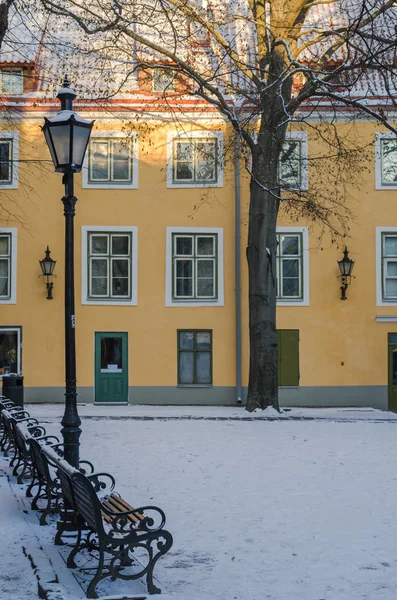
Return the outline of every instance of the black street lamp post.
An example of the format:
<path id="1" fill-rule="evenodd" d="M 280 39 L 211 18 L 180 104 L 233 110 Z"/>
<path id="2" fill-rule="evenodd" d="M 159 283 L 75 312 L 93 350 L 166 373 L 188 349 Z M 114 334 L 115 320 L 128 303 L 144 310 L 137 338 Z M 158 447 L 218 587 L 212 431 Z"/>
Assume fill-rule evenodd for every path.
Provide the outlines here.
<path id="1" fill-rule="evenodd" d="M 75 330 L 74 275 L 74 224 L 75 206 L 77 199 L 74 194 L 74 173 L 81 170 L 91 131 L 94 121 L 90 122 L 78 116 L 73 110 L 73 101 L 77 94 L 71 88 L 66 76 L 64 82 L 57 96 L 61 103 L 61 111 L 51 119 L 45 118 L 45 123 L 42 129 L 53 160 L 56 172 L 63 173 L 63 182 L 65 186 L 65 196 L 61 199 L 64 205 L 65 227 L 65 378 L 66 382 L 65 391 L 65 410 L 62 422 L 62 432 L 64 444 L 64 456 L 68 463 L 77 468 L 79 464 L 79 442 L 81 421 L 77 409 Z"/>

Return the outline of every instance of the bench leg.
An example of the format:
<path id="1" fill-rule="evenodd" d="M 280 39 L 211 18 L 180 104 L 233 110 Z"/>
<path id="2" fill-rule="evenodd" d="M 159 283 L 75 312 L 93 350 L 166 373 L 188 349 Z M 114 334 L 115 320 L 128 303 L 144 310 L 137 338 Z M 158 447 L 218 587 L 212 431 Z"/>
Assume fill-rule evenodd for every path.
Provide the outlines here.
<path id="1" fill-rule="evenodd" d="M 154 567 L 158 559 L 170 549 L 173 543 L 173 539 L 170 533 L 164 530 L 159 533 L 159 537 L 163 538 L 164 541 L 153 539 L 148 541 L 149 547 L 149 551 L 150 561 L 146 579 L 147 583 L 147 587 L 149 594 L 160 594 L 161 590 L 154 585 L 153 580 L 153 573 Z M 154 542 L 157 546 L 158 553 L 153 557 L 153 551 L 150 545 Z"/>
<path id="2" fill-rule="evenodd" d="M 103 548 L 99 545 L 99 562 L 96 574 L 90 583 L 87 589 L 87 598 L 99 598 L 95 590 L 96 586 L 100 580 L 104 564 L 104 552 Z"/>
<path id="3" fill-rule="evenodd" d="M 36 476 L 36 472 L 33 466 L 32 468 L 32 481 L 28 487 L 26 491 L 26 497 L 32 497 L 32 490 L 35 486 L 39 485 L 39 481 Z"/>
<path id="4" fill-rule="evenodd" d="M 81 541 L 82 533 L 82 528 L 83 524 L 81 519 L 78 515 L 77 518 L 77 524 L 78 528 L 77 537 L 75 544 L 67 559 L 67 567 L 72 569 L 77 567 L 76 562 L 75 564 L 74 559 L 79 550 Z"/>

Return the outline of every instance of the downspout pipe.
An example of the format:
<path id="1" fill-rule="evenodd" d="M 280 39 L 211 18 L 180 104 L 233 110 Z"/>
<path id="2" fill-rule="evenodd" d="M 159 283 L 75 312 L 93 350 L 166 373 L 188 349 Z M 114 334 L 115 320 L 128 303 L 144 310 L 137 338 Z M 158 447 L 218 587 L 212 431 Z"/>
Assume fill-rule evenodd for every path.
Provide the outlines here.
<path id="1" fill-rule="evenodd" d="M 236 337 L 235 344 L 236 352 L 235 356 L 236 368 L 236 386 L 235 391 L 237 404 L 242 404 L 242 355 L 241 332 L 241 195 L 240 172 L 240 139 L 236 132 L 234 140 L 234 164 L 235 186 L 235 329 Z"/>

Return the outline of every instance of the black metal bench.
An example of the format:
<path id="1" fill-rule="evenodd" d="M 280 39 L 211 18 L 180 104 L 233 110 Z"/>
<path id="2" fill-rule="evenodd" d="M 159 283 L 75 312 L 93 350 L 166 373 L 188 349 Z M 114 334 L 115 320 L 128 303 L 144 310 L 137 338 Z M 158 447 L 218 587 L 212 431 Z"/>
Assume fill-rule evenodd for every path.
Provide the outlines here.
<path id="1" fill-rule="evenodd" d="M 118 494 L 114 492 L 100 499 L 97 494 L 95 474 L 88 477 L 79 472 L 67 472 L 69 491 L 73 505 L 77 514 L 78 533 L 75 545 L 68 557 L 67 564 L 68 568 L 76 568 L 75 558 L 79 551 L 86 549 L 90 552 L 94 550 L 99 553 L 97 570 L 87 589 L 87 598 L 97 598 L 96 587 L 99 582 L 106 577 L 136 580 L 146 575 L 147 590 L 151 594 L 162 592 L 153 584 L 153 570 L 158 559 L 172 548 L 173 539 L 170 533 L 164 529 L 166 519 L 163 511 L 156 506 L 146 506 L 135 509 L 131 506 Z M 134 558 L 134 550 L 139 548 L 147 552 L 147 562 L 143 565 Z M 105 554 L 111 557 L 109 564 L 105 565 Z M 88 527 L 88 533 L 82 541 L 83 530 Z M 139 570 L 131 573 L 131 564 Z"/>

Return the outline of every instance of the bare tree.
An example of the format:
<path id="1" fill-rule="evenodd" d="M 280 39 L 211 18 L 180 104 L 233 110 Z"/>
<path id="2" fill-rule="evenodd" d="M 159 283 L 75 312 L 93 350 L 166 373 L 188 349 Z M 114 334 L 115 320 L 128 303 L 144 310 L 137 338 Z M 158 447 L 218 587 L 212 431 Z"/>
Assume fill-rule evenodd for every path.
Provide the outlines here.
<path id="1" fill-rule="evenodd" d="M 201 98 L 227 118 L 241 140 L 241 147 L 250 175 L 250 197 L 248 242 L 250 362 L 247 410 L 272 406 L 278 409 L 278 355 L 276 329 L 276 226 L 280 205 L 305 218 L 314 218 L 336 233 L 346 233 L 343 217 L 347 210 L 345 195 L 335 185 L 335 199 L 327 199 L 321 189 L 305 191 L 282 190 L 280 184 L 280 165 L 294 149 L 286 144 L 288 127 L 312 127 L 329 147 L 324 159 L 334 166 L 335 181 L 343 179 L 342 173 L 359 158 L 360 146 L 342 136 L 332 120 L 337 116 L 353 121 L 360 114 L 395 131 L 388 119 L 388 110 L 394 110 L 396 34 L 394 23 L 397 15 L 393 0 L 201 0 L 40 0 L 46 10 L 77 24 L 83 33 L 87 51 L 99 61 L 103 60 L 126 65 L 125 85 L 138 72 L 150 72 L 159 68 L 170 71 L 185 84 L 182 95 Z M 318 121 L 324 115 L 325 127 L 315 126 L 311 117 L 315 114 Z M 382 104 L 371 101 L 378 96 L 388 97 Z M 166 91 L 163 96 L 174 99 L 173 92 Z"/>

